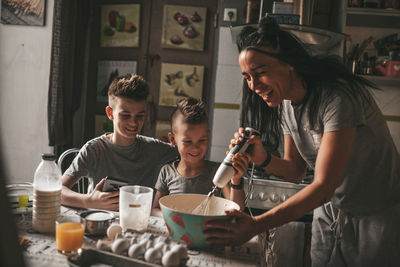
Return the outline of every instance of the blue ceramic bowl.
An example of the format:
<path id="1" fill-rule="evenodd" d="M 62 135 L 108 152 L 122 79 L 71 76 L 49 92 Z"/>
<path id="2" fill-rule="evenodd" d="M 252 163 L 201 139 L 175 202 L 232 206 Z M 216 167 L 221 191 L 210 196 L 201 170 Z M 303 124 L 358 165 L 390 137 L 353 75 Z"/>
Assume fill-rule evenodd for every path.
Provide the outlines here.
<path id="1" fill-rule="evenodd" d="M 206 242 L 207 236 L 203 234 L 204 225 L 207 221 L 215 219 L 231 220 L 233 216 L 228 216 L 224 214 L 225 210 L 235 209 L 239 210 L 240 209 L 239 205 L 232 201 L 222 198 L 213 196 L 208 204 L 208 211 L 205 213 L 201 212 L 202 215 L 193 214 L 192 211 L 205 201 L 208 195 L 194 194 L 176 194 L 162 197 L 159 201 L 165 223 L 172 238 L 185 241 L 189 248 L 203 248 L 209 246 Z"/>

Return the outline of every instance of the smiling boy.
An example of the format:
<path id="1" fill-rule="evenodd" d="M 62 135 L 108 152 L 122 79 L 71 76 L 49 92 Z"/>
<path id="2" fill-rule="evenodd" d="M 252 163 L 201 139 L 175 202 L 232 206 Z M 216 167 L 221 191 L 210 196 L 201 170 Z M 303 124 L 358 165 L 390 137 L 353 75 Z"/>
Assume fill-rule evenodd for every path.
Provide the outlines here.
<path id="1" fill-rule="evenodd" d="M 106 108 L 106 114 L 113 123 L 113 133 L 106 133 L 87 142 L 81 149 L 78 155 L 63 175 L 62 204 L 73 207 L 118 210 L 119 200 L 119 192 L 102 192 L 106 176 L 124 180 L 133 185 L 153 186 L 159 170 L 162 165 L 176 158 L 178 154 L 173 146 L 149 137 L 139 135 L 144 123 L 146 112 L 146 99 L 149 94 L 149 88 L 144 79 L 138 75 L 130 74 L 113 79 L 108 91 L 108 98 L 109 104 Z M 93 191 L 87 194 L 82 194 L 72 191 L 72 186 L 82 177 L 91 177 L 96 185 Z"/>
<path id="2" fill-rule="evenodd" d="M 159 207 L 159 199 L 164 196 L 170 194 L 189 193 L 208 194 L 211 190 L 213 186 L 212 180 L 219 166 L 219 163 L 206 160 L 204 158 L 207 151 L 210 133 L 208 126 L 208 120 L 206 112 L 206 104 L 202 101 L 191 97 L 187 97 L 179 102 L 176 109 L 173 113 L 171 119 L 171 131 L 168 136 L 172 144 L 176 146 L 180 155 L 180 159 L 167 164 L 162 167 L 155 187 L 157 190 L 153 203 L 152 216 L 162 216 Z M 244 155 L 238 154 L 233 157 L 233 167 L 237 170 L 231 179 L 231 183 L 222 189 L 223 196 L 239 204 L 242 210 L 244 207 L 244 196 L 242 176 L 247 169 L 248 165 L 248 158 Z"/>

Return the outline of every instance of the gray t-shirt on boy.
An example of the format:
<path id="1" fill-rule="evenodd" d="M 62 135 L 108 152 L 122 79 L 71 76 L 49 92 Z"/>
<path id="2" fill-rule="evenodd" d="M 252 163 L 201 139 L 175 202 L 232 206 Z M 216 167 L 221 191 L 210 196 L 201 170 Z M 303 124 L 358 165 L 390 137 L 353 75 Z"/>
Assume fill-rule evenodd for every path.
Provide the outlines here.
<path id="1" fill-rule="evenodd" d="M 213 186 L 213 182 L 212 181 L 217 170 L 220 164 L 218 163 L 206 160 L 206 163 L 203 172 L 197 176 L 193 177 L 184 177 L 178 172 L 176 168 L 179 162 L 178 159 L 177 161 L 164 165 L 161 169 L 155 187 L 158 191 L 170 194 L 188 193 L 207 194 L 210 192 Z"/>
<path id="2" fill-rule="evenodd" d="M 105 134 L 89 141 L 80 149 L 79 153 L 65 173 L 65 174 L 75 178 L 88 177 L 93 178 L 95 186 L 102 178 L 107 176 L 128 181 L 129 185 L 140 185 L 153 187 L 157 177 L 159 170 L 165 163 L 170 162 L 177 158 L 178 154 L 175 148 L 171 145 L 163 142 L 156 139 L 140 135 L 136 135 L 136 140 L 133 145 L 126 147 L 119 146 L 112 143 Z"/>
<path id="3" fill-rule="evenodd" d="M 364 215 L 373 214 L 400 202 L 400 159 L 384 118 L 373 98 L 370 104 L 359 99 L 352 101 L 349 96 L 342 92 L 325 89 L 322 93 L 323 98 L 317 110 L 317 119 L 314 127 L 311 126 L 308 117 L 309 104 L 306 105 L 301 113 L 302 105 L 294 105 L 288 100 L 283 100 L 283 133 L 291 135 L 296 146 L 302 157 L 309 166 L 314 169 L 316 159 L 320 146 L 323 133 L 352 127 L 356 127 L 356 134 L 351 154 L 342 179 L 332 198 L 332 205 L 354 215 Z"/>

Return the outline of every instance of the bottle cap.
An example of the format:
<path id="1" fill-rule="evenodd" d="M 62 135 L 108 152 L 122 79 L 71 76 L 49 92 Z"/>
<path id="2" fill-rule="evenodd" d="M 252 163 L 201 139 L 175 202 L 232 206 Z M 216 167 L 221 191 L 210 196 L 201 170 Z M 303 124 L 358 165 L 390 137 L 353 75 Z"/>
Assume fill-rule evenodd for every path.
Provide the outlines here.
<path id="1" fill-rule="evenodd" d="M 53 154 L 42 154 L 42 158 L 43 160 L 54 161 L 56 158 L 57 157 Z"/>

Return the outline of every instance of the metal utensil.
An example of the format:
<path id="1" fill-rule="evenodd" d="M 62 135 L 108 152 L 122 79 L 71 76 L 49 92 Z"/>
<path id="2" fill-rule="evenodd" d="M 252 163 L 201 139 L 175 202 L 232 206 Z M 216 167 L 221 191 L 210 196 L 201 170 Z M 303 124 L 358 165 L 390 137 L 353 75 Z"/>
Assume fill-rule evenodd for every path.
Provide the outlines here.
<path id="1" fill-rule="evenodd" d="M 85 234 L 90 235 L 106 235 L 107 230 L 111 223 L 115 221 L 115 214 L 109 211 L 95 210 L 91 210 L 89 211 L 85 211 L 80 213 L 79 215 L 86 220 L 85 225 Z M 104 214 L 105 217 L 109 217 L 109 218 L 101 220 L 102 219 L 90 219 L 90 215 L 95 213 Z"/>

